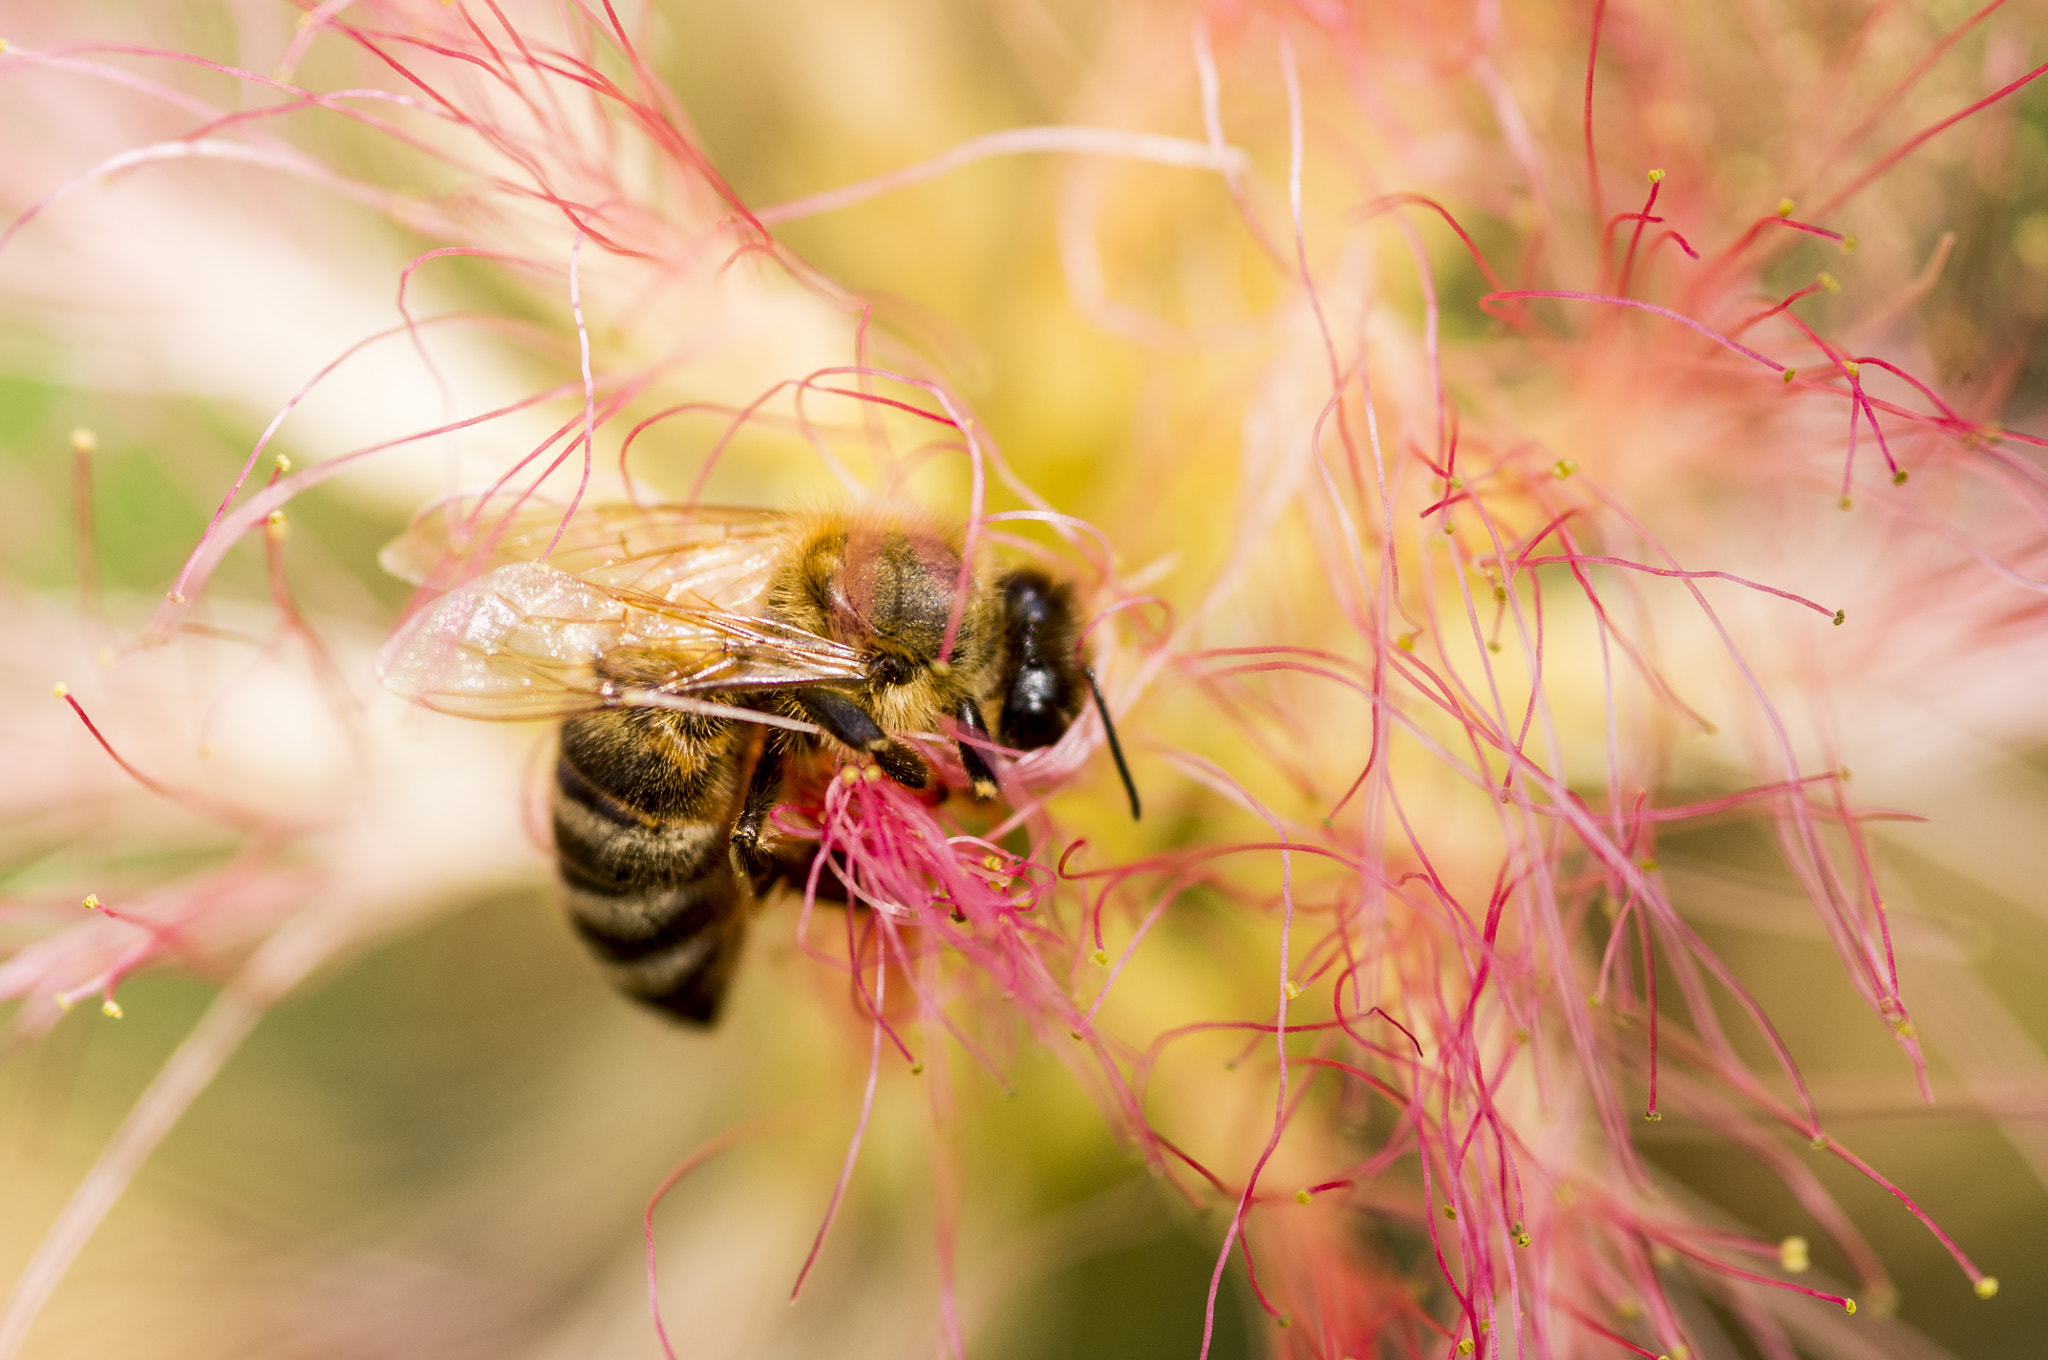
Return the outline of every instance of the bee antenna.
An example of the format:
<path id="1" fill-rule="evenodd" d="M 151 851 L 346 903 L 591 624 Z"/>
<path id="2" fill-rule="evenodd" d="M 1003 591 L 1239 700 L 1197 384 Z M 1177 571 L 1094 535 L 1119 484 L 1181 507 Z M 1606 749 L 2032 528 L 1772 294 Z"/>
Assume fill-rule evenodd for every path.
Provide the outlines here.
<path id="1" fill-rule="evenodd" d="M 1140 799 L 1101 689 L 1091 668 L 1083 666 L 1082 672 L 1086 679 L 1104 728 L 1111 753 L 1128 796 L 1133 821 L 1141 819 Z"/>

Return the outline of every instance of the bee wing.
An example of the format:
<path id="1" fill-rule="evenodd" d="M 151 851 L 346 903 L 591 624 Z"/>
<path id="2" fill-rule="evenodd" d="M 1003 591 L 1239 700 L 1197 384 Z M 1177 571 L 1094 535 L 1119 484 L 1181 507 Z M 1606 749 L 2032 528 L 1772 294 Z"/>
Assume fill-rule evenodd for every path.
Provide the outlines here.
<path id="1" fill-rule="evenodd" d="M 509 563 L 545 560 L 549 566 L 602 587 L 630 590 L 675 604 L 694 604 L 738 612 L 758 596 L 779 539 L 793 521 L 787 513 L 753 509 L 683 505 L 589 504 L 570 514 L 560 505 L 530 502 L 507 510 L 487 498 L 455 498 L 428 508 L 379 557 L 386 570 L 415 584 L 446 588 Z"/>
<path id="2" fill-rule="evenodd" d="M 825 682 L 855 682 L 865 675 L 860 654 L 850 648 L 767 619 L 711 607 L 680 605 L 632 588 L 608 585 L 533 561 L 500 565 L 454 588 L 401 625 L 380 654 L 377 671 L 387 688 L 427 707 L 471 717 L 506 719 L 558 718 L 634 701 L 636 694 L 699 695 L 717 692 L 745 693 Z"/>

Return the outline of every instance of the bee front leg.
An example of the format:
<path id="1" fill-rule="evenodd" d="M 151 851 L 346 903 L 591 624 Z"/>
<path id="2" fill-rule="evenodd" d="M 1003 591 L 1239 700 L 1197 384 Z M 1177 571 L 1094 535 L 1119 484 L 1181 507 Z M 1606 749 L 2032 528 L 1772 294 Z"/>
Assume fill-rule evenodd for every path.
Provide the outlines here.
<path id="1" fill-rule="evenodd" d="M 963 734 L 957 744 L 960 758 L 974 797 L 983 800 L 993 799 L 999 792 L 997 781 L 985 754 L 975 743 L 992 743 L 992 738 L 978 703 L 970 696 L 961 699 L 955 715 Z"/>
<path id="2" fill-rule="evenodd" d="M 888 737 L 873 717 L 854 700 L 839 691 L 822 688 L 792 690 L 791 696 L 807 718 L 844 745 L 873 756 L 880 768 L 892 779 L 908 788 L 923 789 L 929 781 L 929 773 L 922 759 L 915 752 Z"/>

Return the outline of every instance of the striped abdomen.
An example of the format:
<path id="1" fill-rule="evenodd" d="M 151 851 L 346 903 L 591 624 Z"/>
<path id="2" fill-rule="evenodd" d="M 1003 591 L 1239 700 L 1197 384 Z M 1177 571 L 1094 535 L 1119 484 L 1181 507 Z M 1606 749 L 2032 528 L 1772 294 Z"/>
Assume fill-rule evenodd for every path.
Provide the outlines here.
<path id="1" fill-rule="evenodd" d="M 553 830 L 571 924 L 601 962 L 615 987 L 642 1002 L 698 1024 L 714 1021 L 739 953 L 746 921 L 747 894 L 733 875 L 729 843 L 736 791 L 738 738 L 728 723 L 657 709 L 624 707 L 564 722 L 553 802 Z"/>

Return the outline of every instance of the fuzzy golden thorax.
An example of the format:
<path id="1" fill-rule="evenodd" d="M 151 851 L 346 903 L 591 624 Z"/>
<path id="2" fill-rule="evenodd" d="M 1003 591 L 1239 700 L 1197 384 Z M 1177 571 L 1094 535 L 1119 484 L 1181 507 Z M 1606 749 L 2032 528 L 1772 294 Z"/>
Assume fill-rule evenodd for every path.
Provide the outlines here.
<path id="1" fill-rule="evenodd" d="M 986 699 L 995 687 L 1000 637 L 997 599 L 984 563 L 974 564 L 951 653 L 943 662 L 940 654 L 961 582 L 962 549 L 954 537 L 931 526 L 898 518 L 826 513 L 798 525 L 768 588 L 768 611 L 780 621 L 859 650 L 867 659 L 868 679 L 860 697 L 877 722 L 890 732 L 936 732 L 964 698 Z"/>

